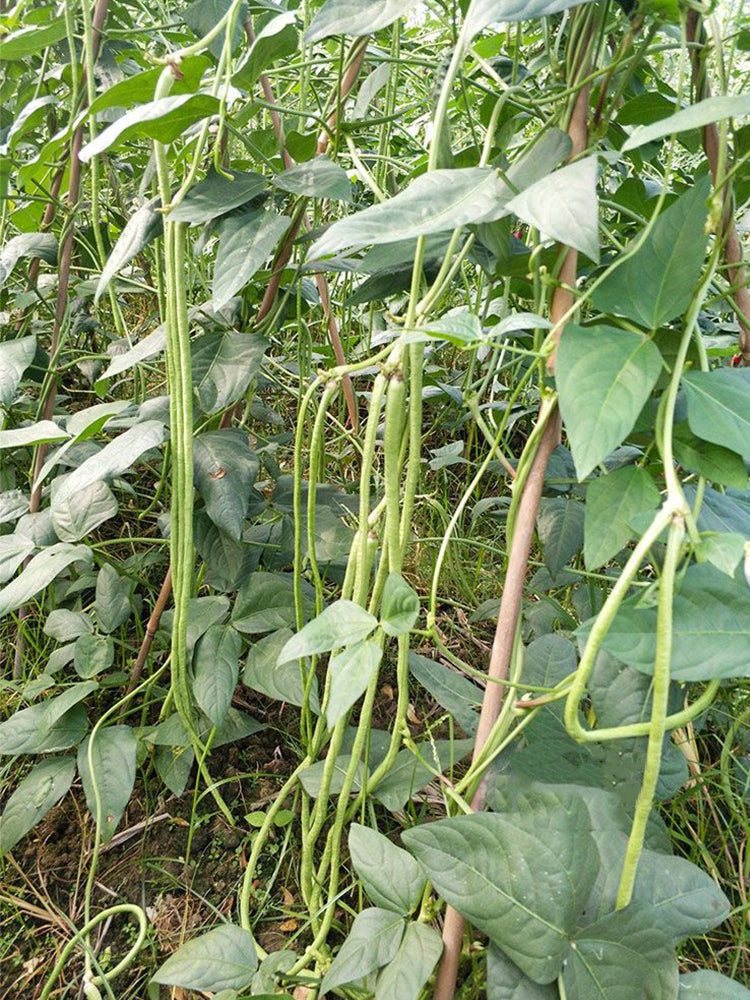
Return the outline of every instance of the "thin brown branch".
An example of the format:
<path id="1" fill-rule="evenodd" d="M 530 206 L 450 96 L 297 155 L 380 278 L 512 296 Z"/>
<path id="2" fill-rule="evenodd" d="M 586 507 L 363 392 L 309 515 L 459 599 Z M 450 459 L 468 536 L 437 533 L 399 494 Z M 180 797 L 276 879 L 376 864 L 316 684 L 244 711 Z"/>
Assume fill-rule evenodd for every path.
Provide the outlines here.
<path id="1" fill-rule="evenodd" d="M 730 288 L 736 288 L 730 299 L 739 324 L 739 347 L 742 360 L 745 365 L 750 365 L 750 299 L 749 280 L 737 229 L 734 218 L 732 193 L 730 187 L 725 187 L 723 227 L 724 251 Z M 713 122 L 704 127 L 702 132 L 704 149 L 714 182 L 717 181 L 720 158 L 720 142 L 717 124 Z M 690 52 L 692 67 L 693 84 L 697 98 L 701 99 L 711 97 L 711 88 L 705 74 L 702 58 L 702 50 L 691 47 Z M 701 15 L 692 9 L 688 14 L 687 25 L 687 38 L 689 43 L 704 41 Z"/>
<path id="2" fill-rule="evenodd" d="M 170 565 L 167 571 L 158 596 L 148 622 L 138 655 L 133 667 L 126 694 L 132 692 L 139 683 L 153 640 L 158 630 L 162 615 L 169 600 L 172 590 L 172 573 Z"/>

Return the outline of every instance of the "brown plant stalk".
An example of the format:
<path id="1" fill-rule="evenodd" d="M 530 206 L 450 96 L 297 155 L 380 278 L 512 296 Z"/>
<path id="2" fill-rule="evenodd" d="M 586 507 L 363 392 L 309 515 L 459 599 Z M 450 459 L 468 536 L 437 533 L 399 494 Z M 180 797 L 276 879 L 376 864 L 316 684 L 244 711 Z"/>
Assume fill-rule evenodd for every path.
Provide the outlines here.
<path id="1" fill-rule="evenodd" d="M 725 187 L 723 225 L 724 251 L 730 288 L 733 289 L 731 301 L 739 326 L 739 350 L 744 365 L 750 365 L 750 284 L 733 212 L 733 201 L 730 187 Z M 714 182 L 717 181 L 720 157 L 719 131 L 716 123 L 712 122 L 703 128 L 702 135 L 704 149 Z M 706 76 L 702 58 L 702 50 L 691 47 L 692 77 L 695 94 L 700 99 L 711 98 L 711 88 Z M 698 11 L 690 10 L 687 20 L 687 38 L 689 43 L 705 43 L 702 19 Z"/>

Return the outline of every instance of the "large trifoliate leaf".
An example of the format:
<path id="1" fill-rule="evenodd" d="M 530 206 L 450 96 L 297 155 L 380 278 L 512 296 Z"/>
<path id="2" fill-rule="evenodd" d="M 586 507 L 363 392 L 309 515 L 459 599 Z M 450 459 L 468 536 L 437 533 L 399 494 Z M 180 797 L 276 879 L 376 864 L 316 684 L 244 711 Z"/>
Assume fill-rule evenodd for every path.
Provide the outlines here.
<path id="1" fill-rule="evenodd" d="M 294 592 L 295 583 L 293 575 L 289 573 L 275 573 L 257 572 L 250 575 L 239 590 L 232 614 L 232 623 L 237 630 L 246 634 L 259 635 L 296 625 L 296 618 Z M 301 580 L 303 615 L 305 619 L 315 612 L 315 591 L 307 581 Z"/>
<path id="2" fill-rule="evenodd" d="M 273 184 L 281 190 L 309 197 L 327 198 L 334 200 L 352 201 L 352 187 L 346 173 L 340 166 L 324 156 L 318 156 L 311 160 L 293 166 L 272 178 Z"/>
<path id="3" fill-rule="evenodd" d="M 632 903 L 628 908 L 609 914 L 597 923 L 588 926 L 577 934 L 564 968 L 563 980 L 568 996 L 581 1000 L 651 1000 L 676 1000 L 678 993 L 678 968 L 672 941 L 660 928 L 658 917 L 650 908 Z"/>
<path id="4" fill-rule="evenodd" d="M 268 184 L 268 179 L 261 174 L 231 170 L 225 171 L 229 176 L 216 173 L 212 169 L 204 179 L 192 187 L 177 206 L 168 215 L 169 220 L 194 224 L 204 223 L 227 213 L 251 200 L 264 191 Z"/>
<path id="5" fill-rule="evenodd" d="M 659 216 L 645 240 L 634 253 L 606 277 L 593 293 L 593 303 L 602 311 L 628 318 L 649 329 L 655 329 L 684 312 L 691 300 L 704 262 L 707 240 L 705 225 L 710 178 L 704 177 Z"/>
<path id="6" fill-rule="evenodd" d="M 440 934 L 432 927 L 422 923 L 410 922 L 407 927 L 396 956 L 379 975 L 374 1000 L 418 1000 L 443 951 L 443 944 Z"/>
<path id="7" fill-rule="evenodd" d="M 111 564 L 105 564 L 99 572 L 96 583 L 94 608 L 99 628 L 106 633 L 113 632 L 130 617 L 132 609 L 130 601 L 131 582 L 126 576 L 120 576 Z"/>
<path id="8" fill-rule="evenodd" d="M 581 549 L 584 541 L 584 507 L 580 502 L 560 497 L 542 499 L 537 520 L 538 533 L 543 546 L 545 562 L 553 579 L 561 571 Z"/>
<path id="9" fill-rule="evenodd" d="M 241 215 L 231 216 L 221 222 L 219 243 L 214 271 L 212 290 L 212 305 L 217 310 L 225 306 L 235 293 L 243 288 L 266 260 L 290 224 L 290 218 L 262 208 L 250 209 Z"/>
<path id="10" fill-rule="evenodd" d="M 466 15 L 463 34 L 468 41 L 479 32 L 494 22 L 506 22 L 535 19 L 558 13 L 579 5 L 589 0 L 473 0 Z"/>
<path id="11" fill-rule="evenodd" d="M 248 653 L 243 672 L 243 684 L 273 699 L 298 706 L 304 704 L 304 686 L 299 661 L 291 661 L 281 665 L 276 664 L 281 650 L 292 635 L 291 629 L 284 628 L 263 637 L 253 644 Z M 313 677 L 309 698 L 310 707 L 314 712 L 319 713 L 318 685 L 317 677 Z"/>
<path id="12" fill-rule="evenodd" d="M 105 264 L 96 289 L 95 302 L 99 300 L 114 276 L 139 254 L 147 245 L 163 232 L 163 216 L 156 211 L 157 200 L 155 199 L 137 210 L 127 222 Z"/>
<path id="13" fill-rule="evenodd" d="M 596 191 L 598 162 L 596 157 L 589 157 L 563 167 L 526 188 L 508 204 L 508 209 L 529 225 L 537 228 L 543 238 L 551 238 L 579 250 L 595 263 L 599 263 L 598 202 Z"/>
<path id="14" fill-rule="evenodd" d="M 387 201 L 372 206 L 335 222 L 311 248 L 309 258 L 314 259 L 348 248 L 358 248 L 368 245 L 394 242 L 394 236 L 401 240 L 437 233 L 472 223 L 491 221 L 506 213 L 509 189 L 492 167 L 472 167 L 452 170 L 442 169 L 429 172 L 418 177 L 404 190 Z"/>
<path id="15" fill-rule="evenodd" d="M 359 913 L 353 923 L 349 934 L 321 983 L 321 993 L 325 993 L 339 986 L 359 980 L 391 962 L 395 957 L 404 933 L 405 919 L 389 910 L 370 908 Z"/>
<path id="16" fill-rule="evenodd" d="M 75 763 L 72 757 L 62 757 L 47 760 L 35 766 L 20 784 L 8 800 L 0 818 L 0 857 L 11 850 L 44 816 L 69 790 L 75 774 Z"/>
<path id="17" fill-rule="evenodd" d="M 683 375 L 682 383 L 687 400 L 687 413 L 690 429 L 700 438 L 732 450 L 745 457 L 750 457 L 750 369 L 721 368 L 707 372 L 688 372 Z"/>
<path id="18" fill-rule="evenodd" d="M 590 816 L 583 805 L 553 791 L 536 792 L 532 795 L 516 797 L 515 808 L 502 813 L 468 815 L 415 827 L 401 835 L 404 842 L 421 863 L 441 896 L 477 928 L 487 934 L 531 979 L 542 984 L 552 982 L 560 973 L 569 948 L 568 939 L 573 932 L 598 871 L 598 853 L 590 832 Z M 543 880 L 528 877 L 528 871 L 545 871 Z"/>
<path id="19" fill-rule="evenodd" d="M 167 144 L 180 136 L 189 126 L 204 118 L 218 113 L 220 108 L 219 99 L 208 94 L 182 94 L 158 99 L 136 107 L 128 111 L 81 148 L 79 157 L 82 162 L 87 162 L 98 155 L 133 138 L 148 138 Z"/>
<path id="20" fill-rule="evenodd" d="M 330 679 L 330 690 L 326 710 L 326 718 L 330 729 L 351 708 L 368 687 L 378 669 L 383 653 L 380 643 L 372 639 L 365 639 L 348 646 L 331 657 L 328 668 Z"/>
<path id="21" fill-rule="evenodd" d="M 279 657 L 279 663 L 314 655 L 355 644 L 366 638 L 378 625 L 377 619 L 362 607 L 351 600 L 340 599 L 326 608 L 315 618 L 306 625 L 286 643 Z"/>
<path id="22" fill-rule="evenodd" d="M 250 498 L 250 493 L 258 471 L 258 461 L 249 448 L 247 434 L 234 428 L 207 432 L 194 440 L 193 453 L 195 484 L 206 505 L 207 514 L 213 522 L 233 539 L 240 540 Z"/>
<path id="23" fill-rule="evenodd" d="M 147 420 L 132 427 L 111 441 L 106 446 L 86 460 L 60 483 L 59 487 L 54 491 L 52 502 L 53 509 L 98 480 L 104 480 L 119 475 L 131 467 L 142 454 L 162 444 L 166 435 L 164 424 L 158 420 Z"/>
<path id="24" fill-rule="evenodd" d="M 419 599 L 416 593 L 399 573 L 390 573 L 387 577 L 382 596 L 380 626 L 386 634 L 395 637 L 409 632 L 414 626 L 419 614 Z"/>
<path id="25" fill-rule="evenodd" d="M 63 541 L 45 549 L 32 558 L 21 574 L 0 591 L 0 618 L 24 604 L 46 587 L 69 566 L 76 562 L 91 563 L 93 553 L 86 545 L 73 545 Z"/>
<path id="26" fill-rule="evenodd" d="M 103 844 L 110 841 L 130 799 L 135 780 L 137 743 L 131 727 L 120 725 L 101 729 L 95 734 L 92 745 L 90 736 L 78 750 L 78 766 L 89 811 L 95 820 L 99 814 L 101 824 L 100 833 Z M 89 756 L 94 767 L 90 767 Z"/>
<path id="27" fill-rule="evenodd" d="M 153 982 L 196 990 L 217 992 L 223 989 L 242 989 L 249 986 L 258 963 L 255 943 L 250 932 L 233 925 L 226 924 L 212 930 L 205 934 L 186 943 L 161 966 L 153 977 Z"/>
<path id="28" fill-rule="evenodd" d="M 618 446 L 632 429 L 656 382 L 663 366 L 659 349 L 644 335 L 607 326 L 583 327 L 570 323 L 566 328 L 557 352 L 556 375 L 560 408 L 567 431 L 578 477 L 581 481 Z"/>
<path id="29" fill-rule="evenodd" d="M 690 566 L 678 587 L 673 606 L 672 678 L 679 681 L 693 681 L 750 676 L 750 658 L 748 654 L 750 639 L 750 589 L 740 570 L 733 579 L 711 564 L 703 564 Z M 652 607 L 637 607 L 637 599 L 631 599 L 622 605 L 604 642 L 604 647 L 620 660 L 647 674 L 652 674 L 655 652 L 656 609 Z"/>
<path id="30" fill-rule="evenodd" d="M 750 1000 L 750 991 L 746 987 L 735 981 L 712 971 L 705 970 L 680 976 L 679 981 L 679 1000 Z"/>
<path id="31" fill-rule="evenodd" d="M 738 117 L 750 114 L 750 94 L 720 95 L 707 98 L 655 122 L 636 128 L 623 145 L 621 151 L 626 152 L 658 139 L 689 130 L 702 128 L 709 124 L 732 117 Z"/>
<path id="32" fill-rule="evenodd" d="M 387 26 L 404 15 L 416 4 L 417 0 L 328 0 L 313 18 L 304 39 L 308 44 L 335 34 L 365 35 L 373 33 Z"/>
<path id="33" fill-rule="evenodd" d="M 96 682 L 90 681 L 85 683 L 75 684 L 68 688 L 61 694 L 16 712 L 13 716 L 0 725 L 0 754 L 13 756 L 24 753 L 51 752 L 66 748 L 72 744 L 67 741 L 65 727 L 58 729 L 58 725 L 65 720 L 84 698 L 99 686 Z"/>
<path id="34" fill-rule="evenodd" d="M 52 511 L 52 521 L 57 535 L 62 541 L 71 542 L 79 541 L 95 529 L 118 513 L 118 502 L 112 491 L 105 482 L 98 480 L 84 487 L 75 494 L 61 500 L 57 500 Z"/>
<path id="35" fill-rule="evenodd" d="M 198 705 L 215 726 L 221 725 L 227 715 L 237 683 L 239 674 L 239 660 L 242 647 L 242 638 L 230 625 L 213 625 L 202 637 L 196 645 L 193 661 L 193 694 Z"/>
<path id="36" fill-rule="evenodd" d="M 259 372 L 263 356 L 270 345 L 266 339 L 255 333 L 241 333 L 233 330 L 209 332 L 193 343 L 191 349 L 193 383 L 202 409 L 209 414 L 220 412 L 242 397 L 251 381 Z"/>
<path id="37" fill-rule="evenodd" d="M 490 945 L 487 952 L 487 1000 L 559 1000 L 559 994 L 555 984 L 537 984 L 527 976 L 496 946 Z"/>
<path id="38" fill-rule="evenodd" d="M 0 405 L 8 407 L 14 399 L 24 373 L 32 361 L 36 352 L 36 340 L 35 336 L 30 336 L 0 343 Z M 2 267 L 1 256 L 0 267 Z"/>
<path id="39" fill-rule="evenodd" d="M 371 828 L 355 823 L 350 828 L 348 841 L 352 862 L 370 900 L 377 906 L 407 916 L 416 908 L 420 900 L 426 879 L 417 861 L 406 851 L 392 843 L 386 836 Z"/>
<path id="40" fill-rule="evenodd" d="M 630 522 L 637 516 L 652 511 L 659 505 L 660 493 L 647 470 L 634 466 L 626 466 L 592 480 L 587 487 L 584 526 L 584 558 L 588 571 L 596 570 L 615 556 L 635 534 Z"/>
<path id="41" fill-rule="evenodd" d="M 483 692 L 481 688 L 454 669 L 434 660 L 415 654 L 409 654 L 409 666 L 412 674 L 442 708 L 446 709 L 465 732 L 470 735 L 475 734 L 478 723 L 478 710 L 482 702 Z"/>

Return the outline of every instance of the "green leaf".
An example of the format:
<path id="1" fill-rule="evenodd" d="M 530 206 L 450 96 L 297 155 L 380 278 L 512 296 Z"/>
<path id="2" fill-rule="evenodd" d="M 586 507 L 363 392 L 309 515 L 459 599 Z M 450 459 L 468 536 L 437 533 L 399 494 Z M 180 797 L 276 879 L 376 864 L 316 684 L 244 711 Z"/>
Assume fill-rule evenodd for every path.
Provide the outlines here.
<path id="1" fill-rule="evenodd" d="M 598 309 L 615 315 L 624 316 L 649 329 L 655 329 L 683 313 L 692 299 L 704 262 L 707 240 L 705 231 L 706 203 L 710 188 L 710 180 L 705 176 L 659 216 L 645 240 L 635 253 L 607 275 L 593 293 L 593 302 Z"/>
<path id="2" fill-rule="evenodd" d="M 154 762 L 157 773 L 162 781 L 171 792 L 178 797 L 183 794 L 187 786 L 195 757 L 192 747 L 177 748 L 157 746 L 154 756 Z"/>
<path id="3" fill-rule="evenodd" d="M 387 26 L 404 15 L 416 4 L 416 0 L 328 0 L 314 17 L 305 35 L 305 42 L 309 44 L 332 35 L 344 34 L 359 35 L 371 34 Z"/>
<path id="4" fill-rule="evenodd" d="M 443 944 L 440 934 L 432 927 L 416 922 L 409 923 L 396 956 L 379 975 L 376 991 L 376 1000 L 417 1000 L 427 982 L 443 951 Z"/>
<path id="5" fill-rule="evenodd" d="M 419 613 L 419 600 L 418 595 L 399 573 L 390 573 L 386 580 L 382 596 L 380 626 L 386 634 L 395 637 L 408 633 L 415 626 Z"/>
<path id="6" fill-rule="evenodd" d="M 362 911 L 356 916 L 349 934 L 321 983 L 321 995 L 339 986 L 359 980 L 387 964 L 395 958 L 404 933 L 405 922 L 403 918 L 389 910 L 370 908 Z"/>
<path id="7" fill-rule="evenodd" d="M 163 67 L 158 66 L 124 78 L 97 95 L 89 108 L 89 115 L 113 108 L 126 108 L 148 101 L 153 95 Z M 181 79 L 172 81 L 171 95 L 194 92 L 199 88 L 202 76 L 211 64 L 210 58 L 202 54 L 185 57 L 180 62 L 180 73 Z"/>
<path id="8" fill-rule="evenodd" d="M 70 435 L 51 420 L 43 420 L 27 426 L 8 430 L 0 431 L 0 449 L 25 447 L 45 443 L 53 443 L 66 440 Z"/>
<path id="9" fill-rule="evenodd" d="M 679 976 L 679 1000 L 750 1000 L 750 991 L 739 983 L 712 971 L 706 970 Z"/>
<path id="10" fill-rule="evenodd" d="M 463 34 L 468 40 L 494 22 L 529 20 L 548 16 L 581 5 L 589 0 L 473 0 L 467 13 L 465 21 Z"/>
<path id="11" fill-rule="evenodd" d="M 419 759 L 409 747 L 399 752 L 392 767 L 372 794 L 374 798 L 392 812 L 400 811 L 411 798 L 417 794 L 435 779 L 435 772 L 446 773 L 472 751 L 474 743 L 473 739 L 459 740 L 446 740 L 425 741 L 418 745 Z"/>
<path id="12" fill-rule="evenodd" d="M 306 196 L 346 201 L 352 201 L 352 189 L 351 184 L 345 172 L 340 166 L 324 156 L 319 156 L 310 161 L 295 165 L 273 177 L 272 182 L 277 188 L 292 193 Z"/>
<path id="13" fill-rule="evenodd" d="M 14 400 L 23 375 L 34 358 L 36 351 L 36 339 L 33 335 L 26 337 L 0 343 L 0 405 L 8 407 Z M 0 259 L 0 273 L 2 268 L 2 263 Z"/>
<path id="14" fill-rule="evenodd" d="M 0 536 L 0 583 L 4 583 L 11 579 L 17 570 L 25 560 L 34 551 L 35 545 L 34 541 L 22 534 L 14 534 L 12 535 Z"/>
<path id="15" fill-rule="evenodd" d="M 294 596 L 294 576 L 288 573 L 270 573 L 258 572 L 252 574 L 243 584 L 238 593 L 232 615 L 232 624 L 238 631 L 249 634 L 262 634 L 297 625 Z M 315 590 L 303 579 L 302 585 L 303 612 L 305 619 L 315 612 Z"/>
<path id="16" fill-rule="evenodd" d="M 75 761 L 70 757 L 50 759 L 36 765 L 23 780 L 8 800 L 0 818 L 0 857 L 11 850 L 44 816 L 68 791 L 75 775 Z"/>
<path id="17" fill-rule="evenodd" d="M 75 641 L 74 664 L 77 673 L 84 679 L 89 679 L 102 671 L 110 668 L 114 662 L 114 644 L 111 636 L 102 636 L 91 633 L 85 632 Z"/>
<path id="18" fill-rule="evenodd" d="M 736 678 L 750 676 L 750 661 L 747 654 L 750 637 L 750 589 L 743 577 L 730 578 L 712 565 L 705 563 L 689 567 L 680 585 L 674 601 L 672 660 L 672 677 L 679 681 L 696 681 L 717 678 Z M 631 599 L 622 605 L 604 642 L 604 647 L 621 661 L 635 667 L 647 675 L 653 672 L 656 608 L 641 608 Z"/>
<path id="19" fill-rule="evenodd" d="M 154 210 L 158 199 L 154 199 L 141 207 L 132 215 L 123 229 L 103 268 L 95 293 L 94 301 L 97 302 L 114 277 L 151 242 L 163 233 L 163 215 Z"/>
<path id="20" fill-rule="evenodd" d="M 676 461 L 690 471 L 704 476 L 716 484 L 732 487 L 739 490 L 746 490 L 748 483 L 748 471 L 741 457 L 735 452 L 726 447 L 703 440 L 692 433 L 686 421 L 675 425 L 673 436 L 674 453 Z"/>
<path id="21" fill-rule="evenodd" d="M 286 57 L 296 55 L 299 40 L 295 25 L 295 14 L 291 12 L 284 12 L 270 18 L 256 34 L 255 38 L 246 56 L 233 75 L 231 83 L 250 92 L 263 72 L 275 62 Z"/>
<path id="22" fill-rule="evenodd" d="M 636 128 L 621 147 L 623 153 L 640 147 L 649 142 L 689 130 L 702 128 L 709 124 L 732 117 L 740 117 L 750 114 L 750 95 L 741 94 L 732 96 L 714 96 L 700 101 L 656 122 Z"/>
<path id="23" fill-rule="evenodd" d="M 355 644 L 364 639 L 377 627 L 377 619 L 358 604 L 350 600 L 340 599 L 326 608 L 286 643 L 279 657 L 279 663 L 314 655 Z"/>
<path id="24" fill-rule="evenodd" d="M 632 429 L 656 382 L 662 367 L 661 355 L 655 345 L 643 335 L 607 326 L 585 328 L 568 323 L 557 353 L 556 376 L 560 407 L 567 431 L 578 477 L 581 481 L 620 444 Z"/>
<path id="25" fill-rule="evenodd" d="M 252 380 L 260 373 L 262 359 L 271 344 L 257 333 L 244 333 L 230 331 L 214 331 L 204 335 L 192 344 L 191 349 L 193 382 L 201 408 L 208 414 L 218 413 L 242 397 Z"/>
<path id="26" fill-rule="evenodd" d="M 212 303 L 215 310 L 222 308 L 236 292 L 242 289 L 263 264 L 287 229 L 291 221 L 289 217 L 260 208 L 248 210 L 240 215 L 231 216 L 222 221 L 219 227 L 220 240 L 216 258 L 212 288 Z"/>
<path id="27" fill-rule="evenodd" d="M 409 665 L 412 674 L 442 708 L 447 710 L 467 735 L 474 735 L 478 725 L 477 707 L 481 706 L 483 694 L 482 689 L 456 670 L 437 661 L 410 652 Z"/>
<path id="28" fill-rule="evenodd" d="M 95 821 L 99 810 L 102 843 L 107 843 L 111 840 L 129 801 L 135 783 L 137 743 L 132 729 L 124 724 L 100 729 L 95 735 L 91 745 L 91 736 L 87 738 L 78 750 L 78 768 L 81 778 L 88 808 Z M 89 750 L 90 746 L 93 769 L 89 765 Z"/>
<path id="29" fill-rule="evenodd" d="M 487 953 L 487 1000 L 559 1000 L 559 994 L 555 984 L 540 985 L 531 980 L 494 945 L 490 944 Z"/>
<path id="30" fill-rule="evenodd" d="M 61 749 L 66 749 L 70 744 L 66 742 L 50 745 L 51 740 L 64 735 L 63 731 L 56 728 L 83 699 L 99 686 L 95 681 L 85 683 L 75 684 L 66 689 L 62 694 L 19 711 L 0 725 L 0 754 L 12 756 L 28 753 L 51 752 Z"/>
<path id="31" fill-rule="evenodd" d="M 43 629 L 44 633 L 59 642 L 68 642 L 77 638 L 86 632 L 91 632 L 93 628 L 90 617 L 86 614 L 65 609 L 54 609 L 48 616 Z"/>
<path id="32" fill-rule="evenodd" d="M 425 882 L 425 877 L 417 861 L 406 851 L 392 843 L 389 839 L 373 829 L 354 822 L 350 827 L 348 841 L 352 862 L 368 896 L 375 906 L 407 916 L 415 910 L 420 901 Z"/>
<path id="33" fill-rule="evenodd" d="M 0 493 L 0 524 L 4 524 L 16 520 L 22 515 L 28 512 L 29 508 L 29 497 L 20 490 L 10 490 Z"/>
<path id="34" fill-rule="evenodd" d="M 118 503 L 112 491 L 106 483 L 100 480 L 89 483 L 74 494 L 60 501 L 55 495 L 55 502 L 52 511 L 52 521 L 56 534 L 63 542 L 78 542 L 106 521 L 117 515 L 119 508 Z"/>
<path id="35" fill-rule="evenodd" d="M 226 170 L 230 178 L 211 170 L 204 179 L 192 187 L 177 206 L 168 215 L 169 221 L 190 223 L 194 225 L 207 222 L 245 204 L 263 192 L 268 186 L 268 179 L 259 173 Z"/>
<path id="36" fill-rule="evenodd" d="M 745 540 L 744 536 L 734 533 L 702 532 L 700 538 L 700 545 L 696 550 L 696 556 L 699 562 L 707 561 L 727 575 L 733 578 L 740 562 L 743 558 L 745 550 Z"/>
<path id="37" fill-rule="evenodd" d="M 58 576 L 73 563 L 79 562 L 90 563 L 92 559 L 92 552 L 86 545 L 72 545 L 66 542 L 61 542 L 45 549 L 32 558 L 21 574 L 0 591 L 0 618 L 23 605 L 45 588 Z"/>
<path id="38" fill-rule="evenodd" d="M 218 99 L 207 94 L 183 94 L 158 99 L 131 109 L 102 131 L 91 141 L 82 147 L 78 158 L 83 162 L 89 162 L 92 158 L 133 138 L 147 138 L 167 144 L 178 138 L 187 128 L 200 120 L 220 112 L 220 103 Z"/>
<path id="39" fill-rule="evenodd" d="M 192 651 L 201 636 L 205 634 L 210 627 L 221 622 L 225 619 L 229 609 L 229 601 L 227 597 L 219 595 L 210 595 L 202 597 L 189 599 L 188 610 L 187 649 Z M 170 610 L 162 615 L 162 627 L 171 631 L 174 616 L 174 612 Z"/>
<path id="40" fill-rule="evenodd" d="M 46 48 L 55 44 L 66 37 L 66 26 L 65 17 L 61 14 L 46 24 L 35 24 L 4 35 L 0 40 L 0 61 L 20 60 L 41 52 Z"/>
<path id="41" fill-rule="evenodd" d="M 258 461 L 249 448 L 247 434 L 234 428 L 204 433 L 195 439 L 193 449 L 195 484 L 205 503 L 207 514 L 214 523 L 236 541 L 241 538 L 251 492 L 258 470 Z"/>
<path id="42" fill-rule="evenodd" d="M 196 0 L 182 11 L 182 18 L 199 39 L 208 34 L 227 13 L 231 6 L 230 0 Z M 236 14 L 232 33 L 231 48 L 233 53 L 239 45 L 242 35 L 242 23 L 248 15 L 244 1 Z M 220 59 L 227 31 L 222 31 L 209 45 L 209 50 L 216 59 Z"/>
<path id="43" fill-rule="evenodd" d="M 94 609 L 100 629 L 107 633 L 112 633 L 129 618 L 132 610 L 130 599 L 131 583 L 127 577 L 119 575 L 112 565 L 106 563 L 97 574 Z"/>
<path id="44" fill-rule="evenodd" d="M 508 209 L 529 225 L 537 228 L 544 238 L 553 238 L 561 243 L 578 249 L 595 263 L 599 263 L 598 202 L 596 191 L 598 162 L 597 157 L 593 156 L 575 162 L 544 177 L 525 189 L 508 204 Z"/>
<path id="45" fill-rule="evenodd" d="M 226 924 L 212 930 L 205 934 L 186 943 L 161 966 L 153 977 L 153 981 L 162 984 L 180 986 L 187 989 L 218 991 L 222 989 L 242 989 L 250 984 L 258 963 L 255 943 L 250 932 L 233 925 Z"/>
<path id="46" fill-rule="evenodd" d="M 660 494 L 652 478 L 646 470 L 636 466 L 626 466 L 592 480 L 588 486 L 586 496 L 584 530 L 584 558 L 587 569 L 591 571 L 598 569 L 614 557 L 635 535 L 630 523 L 637 515 L 652 511 L 657 507 L 660 501 Z"/>
<path id="47" fill-rule="evenodd" d="M 335 222 L 311 248 L 309 254 L 311 260 L 345 249 L 394 242 L 394 235 L 404 240 L 449 230 L 468 224 L 490 221 L 506 214 L 509 190 L 492 167 L 472 167 L 452 170 L 438 169 L 419 176 L 404 190 L 387 201 L 372 206 Z"/>
<path id="48" fill-rule="evenodd" d="M 86 460 L 65 479 L 54 493 L 52 501 L 53 511 L 64 502 L 95 482 L 118 476 L 131 467 L 143 453 L 161 445 L 165 438 L 165 429 L 161 420 L 147 420 L 130 428 L 109 442 L 106 446 Z"/>
<path id="49" fill-rule="evenodd" d="M 286 643 L 292 636 L 291 629 L 284 628 L 261 638 L 250 647 L 243 671 L 243 683 L 254 690 L 276 700 L 300 707 L 304 701 L 304 689 L 299 660 L 294 660 L 277 666 L 279 654 Z M 313 677 L 309 700 L 311 709 L 318 715 L 320 710 L 317 677 Z"/>
<path id="50" fill-rule="evenodd" d="M 682 383 L 687 400 L 687 411 L 689 427 L 698 437 L 730 449 L 741 455 L 750 457 L 750 378 L 750 370 L 737 368 L 722 368 L 707 372 L 688 372 L 683 375 Z"/>
<path id="51" fill-rule="evenodd" d="M 380 643 L 372 639 L 367 639 L 348 644 L 341 652 L 332 656 L 329 663 L 330 691 L 326 709 L 326 718 L 329 728 L 333 728 L 337 721 L 346 713 L 365 691 L 378 669 L 383 653 Z M 285 657 L 288 642 L 280 656 Z"/>
<path id="52" fill-rule="evenodd" d="M 215 625 L 208 629 L 196 645 L 193 661 L 193 694 L 198 705 L 215 726 L 219 726 L 224 720 L 229 709 L 239 676 L 239 659 L 242 647 L 242 637 L 229 625 Z"/>
<path id="53" fill-rule="evenodd" d="M 584 537 L 584 507 L 580 502 L 559 497 L 542 499 L 537 520 L 537 528 L 544 550 L 545 562 L 553 579 L 583 547 Z"/>
<path id="54" fill-rule="evenodd" d="M 588 926 L 577 934 L 563 973 L 563 982 L 568 995 L 579 1000 L 629 1000 L 636 995 L 641 1000 L 676 1000 L 678 988 L 678 968 L 671 940 L 660 928 L 657 916 L 648 907 L 632 904 L 627 908 L 608 915 L 597 923 Z"/>
<path id="55" fill-rule="evenodd" d="M 573 931 L 598 870 L 598 854 L 590 832 L 590 819 L 586 808 L 555 792 L 544 791 L 518 798 L 515 810 L 500 814 L 472 814 L 415 827 L 402 834 L 403 841 L 421 863 L 441 896 L 504 951 L 532 980 L 543 984 L 553 981 L 561 970 L 568 951 L 568 936 Z M 529 870 L 545 872 L 543 881 L 528 877 Z"/>

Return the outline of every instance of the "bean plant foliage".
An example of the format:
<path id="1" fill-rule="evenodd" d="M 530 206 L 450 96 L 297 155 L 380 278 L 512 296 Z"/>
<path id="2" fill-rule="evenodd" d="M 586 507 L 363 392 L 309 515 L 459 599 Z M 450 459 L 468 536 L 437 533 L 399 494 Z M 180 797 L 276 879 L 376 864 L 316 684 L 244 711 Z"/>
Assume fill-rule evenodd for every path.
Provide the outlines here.
<path id="1" fill-rule="evenodd" d="M 153 6 L 129 0 L 22 1 L 0 7 L 0 407 L 0 625 L 3 635 L 0 854 L 8 878 L 29 860 L 54 811 L 78 811 L 83 845 L 74 901 L 56 908 L 57 953 L 13 970 L 14 996 L 374 998 L 378 1000 L 739 1000 L 750 997 L 745 954 L 750 651 L 750 299 L 742 246 L 750 196 L 749 24 L 739 4 L 702 5 L 696 0 L 158 0 Z M 190 847 L 199 827 L 236 833 L 236 878 L 164 944 L 151 900 L 111 891 L 97 879 L 104 856 L 165 812 L 189 828 L 185 869 L 212 864 Z M 269 913 L 287 918 L 269 935 Z"/>

